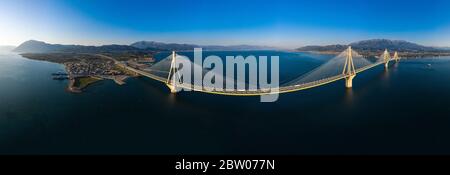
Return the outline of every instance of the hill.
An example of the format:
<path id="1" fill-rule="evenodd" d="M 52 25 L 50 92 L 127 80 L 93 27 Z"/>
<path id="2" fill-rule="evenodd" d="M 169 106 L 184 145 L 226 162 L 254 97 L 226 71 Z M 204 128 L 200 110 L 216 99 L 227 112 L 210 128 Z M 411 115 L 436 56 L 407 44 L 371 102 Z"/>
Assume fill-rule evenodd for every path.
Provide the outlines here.
<path id="1" fill-rule="evenodd" d="M 211 45 L 202 45 L 188 44 L 166 43 L 151 41 L 140 41 L 135 43 L 131 44 L 131 46 L 141 49 L 145 49 L 166 50 L 174 50 L 179 51 L 194 50 L 194 48 L 201 48 L 204 50 L 218 51 L 229 50 L 272 50 L 276 48 L 264 46 L 244 45 L 233 45 L 229 46 Z"/>
<path id="2" fill-rule="evenodd" d="M 92 46 L 72 45 L 50 44 L 40 41 L 30 40 L 23 43 L 17 47 L 12 51 L 22 53 L 42 53 L 63 52 L 86 53 L 107 53 L 128 52 L 139 52 L 144 50 L 133 47 L 125 45 L 114 45 Z"/>
<path id="3" fill-rule="evenodd" d="M 141 49 L 148 49 L 167 50 L 192 50 L 195 48 L 200 47 L 197 45 L 189 44 L 185 44 L 167 43 L 169 44 L 165 43 L 152 41 L 140 41 L 132 44 L 130 46 Z"/>
<path id="4" fill-rule="evenodd" d="M 51 44 L 40 41 L 32 40 L 28 40 L 17 47 L 12 51 L 20 53 L 65 53 L 69 52 L 74 53 L 110 53 L 133 52 L 143 52 L 166 51 L 183 51 L 192 50 L 195 48 L 202 48 L 205 50 L 270 50 L 276 48 L 263 46 L 243 45 L 226 46 L 212 45 L 205 46 L 190 44 L 164 43 L 160 42 L 148 41 L 141 41 L 134 43 L 130 45 L 112 45 L 94 46 L 72 45 Z"/>
<path id="5" fill-rule="evenodd" d="M 410 42 L 401 40 L 376 39 L 366 40 L 356 42 L 346 45 L 338 45 L 316 46 L 307 46 L 296 49 L 299 51 L 307 51 L 330 52 L 340 52 L 344 50 L 349 46 L 358 51 L 373 52 L 377 52 L 381 51 L 385 49 L 398 51 L 401 52 L 441 52 L 445 50 L 437 48 L 425 46 Z"/>

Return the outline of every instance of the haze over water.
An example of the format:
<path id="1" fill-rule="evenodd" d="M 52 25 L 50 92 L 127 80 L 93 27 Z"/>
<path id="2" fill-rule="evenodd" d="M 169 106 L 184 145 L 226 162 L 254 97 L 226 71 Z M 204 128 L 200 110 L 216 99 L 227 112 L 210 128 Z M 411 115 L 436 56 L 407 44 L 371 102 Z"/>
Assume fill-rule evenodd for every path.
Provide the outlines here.
<path id="1" fill-rule="evenodd" d="M 294 93 L 282 94 L 276 103 L 259 103 L 259 97 L 238 97 L 222 96 L 193 92 L 184 92 L 174 95 L 169 93 L 165 85 L 144 77 L 127 79 L 127 85 L 119 86 L 111 81 L 103 81 L 87 88 L 83 94 L 72 94 L 65 91 L 68 82 L 52 80 L 51 73 L 63 70 L 63 65 L 26 59 L 16 55 L 1 53 L 0 58 L 0 153 L 59 153 L 166 154 L 320 154 L 395 153 L 436 154 L 449 153 L 450 116 L 446 116 L 450 111 L 447 105 L 450 101 L 450 57 L 401 60 L 400 64 L 391 64 L 388 72 L 381 66 L 358 74 L 354 80 L 353 89 L 346 89 L 342 80 L 328 85 Z M 322 63 L 333 56 L 267 51 L 210 52 L 206 54 L 225 55 L 280 55 L 281 81 L 293 78 Z M 157 57 L 163 58 L 164 53 Z"/>

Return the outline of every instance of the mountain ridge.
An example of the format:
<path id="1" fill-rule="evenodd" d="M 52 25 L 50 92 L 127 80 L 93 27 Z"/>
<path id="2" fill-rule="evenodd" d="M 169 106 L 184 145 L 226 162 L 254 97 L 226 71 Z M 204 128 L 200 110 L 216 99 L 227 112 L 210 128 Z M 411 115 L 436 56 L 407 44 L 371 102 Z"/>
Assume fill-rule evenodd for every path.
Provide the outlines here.
<path id="1" fill-rule="evenodd" d="M 137 48 L 144 49 L 152 48 L 166 50 L 176 50 L 180 51 L 185 50 L 194 50 L 194 48 L 201 48 L 204 50 L 268 50 L 275 49 L 277 48 L 267 46 L 247 45 L 246 44 L 238 45 L 231 45 L 227 46 L 221 45 L 206 45 L 188 44 L 168 43 L 152 41 L 139 41 L 129 45 Z"/>
<path id="2" fill-rule="evenodd" d="M 86 53 L 109 52 L 134 52 L 139 51 L 141 50 L 134 47 L 125 45 L 114 45 L 116 44 L 110 45 L 95 46 L 73 45 L 51 44 L 41 41 L 34 40 L 30 40 L 23 43 L 17 47 L 13 50 L 14 52 L 23 53 L 40 53 L 63 52 L 81 52 Z"/>
<path id="3" fill-rule="evenodd" d="M 314 45 L 301 47 L 295 50 L 300 51 L 306 51 L 329 52 L 340 52 L 344 50 L 349 46 L 358 51 L 375 52 L 381 51 L 385 49 L 398 51 L 401 52 L 438 52 L 445 51 L 445 49 L 436 48 L 436 47 L 425 46 L 418 44 L 402 40 L 377 39 L 371 39 L 369 40 L 364 40 L 350 43 L 346 45 L 342 44 L 329 45 L 321 46 Z"/>
<path id="4" fill-rule="evenodd" d="M 212 45 L 204 46 L 192 44 L 187 44 L 167 43 L 151 41 L 140 41 L 133 43 L 130 45 L 117 45 L 117 44 L 97 46 L 71 45 L 51 44 L 41 41 L 33 40 L 29 40 L 19 45 L 13 49 L 14 52 L 23 53 L 41 53 L 64 52 L 93 53 L 104 52 L 133 52 L 156 51 L 173 51 L 171 50 L 180 51 L 192 50 L 195 48 L 202 48 L 205 50 L 262 50 L 276 49 L 272 47 L 263 46 L 243 45 L 224 46 L 216 45 Z"/>

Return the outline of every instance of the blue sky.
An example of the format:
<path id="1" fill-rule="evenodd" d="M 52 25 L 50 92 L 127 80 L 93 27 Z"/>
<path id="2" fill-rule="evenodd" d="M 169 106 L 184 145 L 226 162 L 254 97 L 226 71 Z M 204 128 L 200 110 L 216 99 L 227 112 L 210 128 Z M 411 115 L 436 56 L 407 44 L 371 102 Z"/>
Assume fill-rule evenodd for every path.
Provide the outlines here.
<path id="1" fill-rule="evenodd" d="M 312 44 L 322 44 L 347 43 L 359 40 L 375 38 L 402 39 L 434 46 L 450 46 L 450 2 L 443 0 L 400 1 L 378 0 L 369 1 L 359 0 L 315 0 L 309 1 L 277 0 L 128 0 L 1 0 L 0 4 L 0 45 L 17 45 L 26 40 L 33 39 L 46 41 L 51 43 L 101 45 L 114 43 L 119 44 L 128 44 L 140 40 L 149 40 L 167 42 L 232 45 L 237 44 L 253 44 L 292 48 Z"/>

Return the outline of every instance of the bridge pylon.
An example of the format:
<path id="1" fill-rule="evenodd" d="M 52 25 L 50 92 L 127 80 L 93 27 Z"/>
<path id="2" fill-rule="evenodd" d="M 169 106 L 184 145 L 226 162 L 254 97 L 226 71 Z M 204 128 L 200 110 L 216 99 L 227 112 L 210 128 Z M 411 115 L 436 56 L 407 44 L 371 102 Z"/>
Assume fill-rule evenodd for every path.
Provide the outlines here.
<path id="1" fill-rule="evenodd" d="M 346 88 L 351 88 L 352 86 L 352 81 L 353 79 L 356 75 L 356 70 L 354 66 L 352 53 L 352 49 L 350 45 L 347 50 L 347 56 L 345 62 L 345 63 L 342 74 L 346 76 L 345 79 L 346 82 L 345 83 Z"/>
<path id="2" fill-rule="evenodd" d="M 176 80 L 173 80 L 171 83 L 172 74 L 176 72 L 175 68 L 176 60 L 176 52 L 174 51 L 172 51 L 172 58 L 170 67 L 169 74 L 167 78 L 166 85 L 170 90 L 171 93 L 175 93 L 177 92 L 176 87 Z"/>
<path id="3" fill-rule="evenodd" d="M 383 56 L 384 66 L 385 64 L 385 69 L 388 69 L 390 59 L 390 55 L 387 49 L 385 49 Z"/>
<path id="4" fill-rule="evenodd" d="M 394 60 L 397 62 L 399 62 L 400 59 L 398 55 L 398 54 L 397 50 L 394 54 Z"/>

